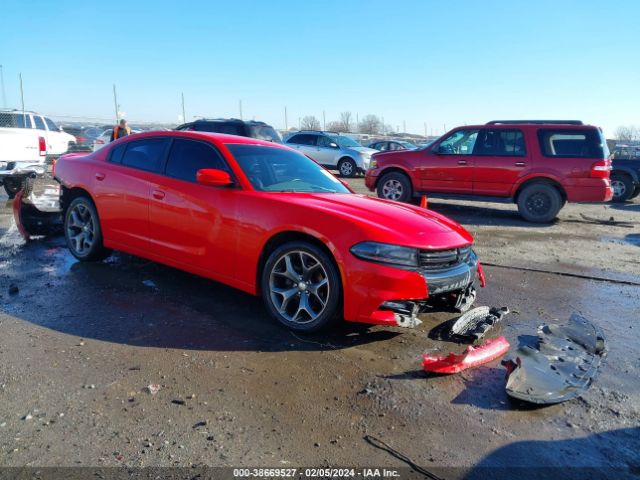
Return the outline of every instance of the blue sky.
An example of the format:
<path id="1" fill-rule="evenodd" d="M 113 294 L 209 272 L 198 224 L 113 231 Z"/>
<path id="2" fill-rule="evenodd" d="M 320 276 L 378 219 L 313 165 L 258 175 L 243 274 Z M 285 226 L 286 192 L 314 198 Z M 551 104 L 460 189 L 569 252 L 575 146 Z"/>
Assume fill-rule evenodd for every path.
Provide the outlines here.
<path id="1" fill-rule="evenodd" d="M 603 127 L 610 136 L 618 125 L 640 124 L 640 2 L 635 0 L 603 1 L 543 0 L 371 1 L 141 1 L 99 2 L 3 0 L 1 11 L 0 62 L 3 66 L 8 107 L 20 106 L 18 74 L 23 73 L 26 108 L 50 114 L 113 118 L 112 83 L 117 85 L 120 106 L 130 120 L 177 122 L 181 112 L 180 95 L 184 91 L 187 116 L 238 116 L 238 100 L 242 99 L 244 117 L 264 120 L 279 128 L 284 127 L 284 105 L 288 108 L 289 127 L 307 114 L 333 121 L 345 109 L 359 115 L 377 114 L 394 127 L 406 124 L 408 132 L 424 133 L 424 122 L 431 134 L 465 123 L 482 123 L 495 118 L 577 118 Z"/>

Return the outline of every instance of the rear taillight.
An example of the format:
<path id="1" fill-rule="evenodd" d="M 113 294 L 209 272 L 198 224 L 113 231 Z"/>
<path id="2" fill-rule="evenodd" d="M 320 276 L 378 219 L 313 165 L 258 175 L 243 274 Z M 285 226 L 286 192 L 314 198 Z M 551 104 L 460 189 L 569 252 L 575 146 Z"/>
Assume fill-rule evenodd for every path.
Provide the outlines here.
<path id="1" fill-rule="evenodd" d="M 97 139 L 93 142 L 96 144 L 102 144 L 106 143 L 104 141 L 100 139 Z"/>
<path id="2" fill-rule="evenodd" d="M 604 159 L 599 161 L 592 164 L 590 175 L 593 178 L 609 178 L 610 174 L 611 166 L 611 159 Z"/>
<path id="3" fill-rule="evenodd" d="M 46 142 L 44 137 L 39 137 L 38 139 L 39 155 L 42 156 L 46 156 Z"/>

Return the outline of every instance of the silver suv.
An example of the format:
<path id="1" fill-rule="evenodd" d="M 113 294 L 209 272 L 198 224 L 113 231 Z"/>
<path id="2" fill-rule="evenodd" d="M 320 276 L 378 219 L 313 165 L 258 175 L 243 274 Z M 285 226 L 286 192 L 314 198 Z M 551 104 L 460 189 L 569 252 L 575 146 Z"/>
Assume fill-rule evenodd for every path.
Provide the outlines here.
<path id="1" fill-rule="evenodd" d="M 289 136 L 284 142 L 289 146 L 298 150 L 327 168 L 338 170 L 341 176 L 352 177 L 360 172 L 364 173 L 368 169 L 372 153 L 378 152 L 373 149 L 364 147 L 349 137 L 330 132 L 314 131 L 300 131 Z"/>

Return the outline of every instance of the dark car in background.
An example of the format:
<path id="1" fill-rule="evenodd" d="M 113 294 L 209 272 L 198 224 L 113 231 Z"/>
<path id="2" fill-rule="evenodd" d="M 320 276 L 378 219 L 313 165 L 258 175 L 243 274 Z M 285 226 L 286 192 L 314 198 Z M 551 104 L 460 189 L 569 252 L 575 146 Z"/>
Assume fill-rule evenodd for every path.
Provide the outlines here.
<path id="1" fill-rule="evenodd" d="M 383 151 L 410 150 L 416 149 L 419 147 L 414 144 L 410 142 L 397 140 L 378 140 L 380 141 L 375 141 L 369 144 L 368 147 L 376 150 Z"/>
<path id="2" fill-rule="evenodd" d="M 614 148 L 612 159 L 611 181 L 613 190 L 613 202 L 623 202 L 634 198 L 640 195 L 640 146 L 619 145 Z"/>
<path id="3" fill-rule="evenodd" d="M 87 127 L 72 125 L 63 126 L 63 131 L 75 137 L 76 139 L 76 144 L 71 147 L 69 151 L 74 152 L 89 152 L 93 150 L 93 143 L 100 135 L 102 131 L 101 129 L 94 127 Z"/>
<path id="4" fill-rule="evenodd" d="M 282 139 L 278 132 L 271 126 L 262 121 L 246 121 L 238 119 L 220 119 L 201 119 L 178 126 L 175 130 L 184 131 L 193 131 L 219 133 L 248 137 L 278 143 L 283 143 Z"/>

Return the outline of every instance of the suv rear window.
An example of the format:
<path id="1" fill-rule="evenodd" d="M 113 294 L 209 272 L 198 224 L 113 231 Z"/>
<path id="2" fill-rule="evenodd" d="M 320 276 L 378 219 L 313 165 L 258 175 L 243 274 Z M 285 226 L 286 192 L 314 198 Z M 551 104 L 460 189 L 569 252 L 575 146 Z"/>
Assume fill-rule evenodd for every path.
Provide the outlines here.
<path id="1" fill-rule="evenodd" d="M 537 132 L 542 154 L 548 157 L 589 158 L 606 158 L 609 154 L 606 143 L 600 131 L 596 129 L 541 129 Z"/>
<path id="2" fill-rule="evenodd" d="M 304 145 L 309 145 L 316 146 L 316 135 L 304 134 L 297 134 L 287 140 L 287 143 L 290 143 Z"/>
<path id="3" fill-rule="evenodd" d="M 244 136 L 243 126 L 239 124 L 234 123 L 214 122 L 197 122 L 193 124 L 193 129 L 198 131 L 227 134 L 233 135 Z"/>
<path id="4" fill-rule="evenodd" d="M 278 132 L 271 126 L 254 125 L 250 127 L 251 137 L 262 140 L 269 141 L 277 143 L 282 143 L 282 140 Z"/>

